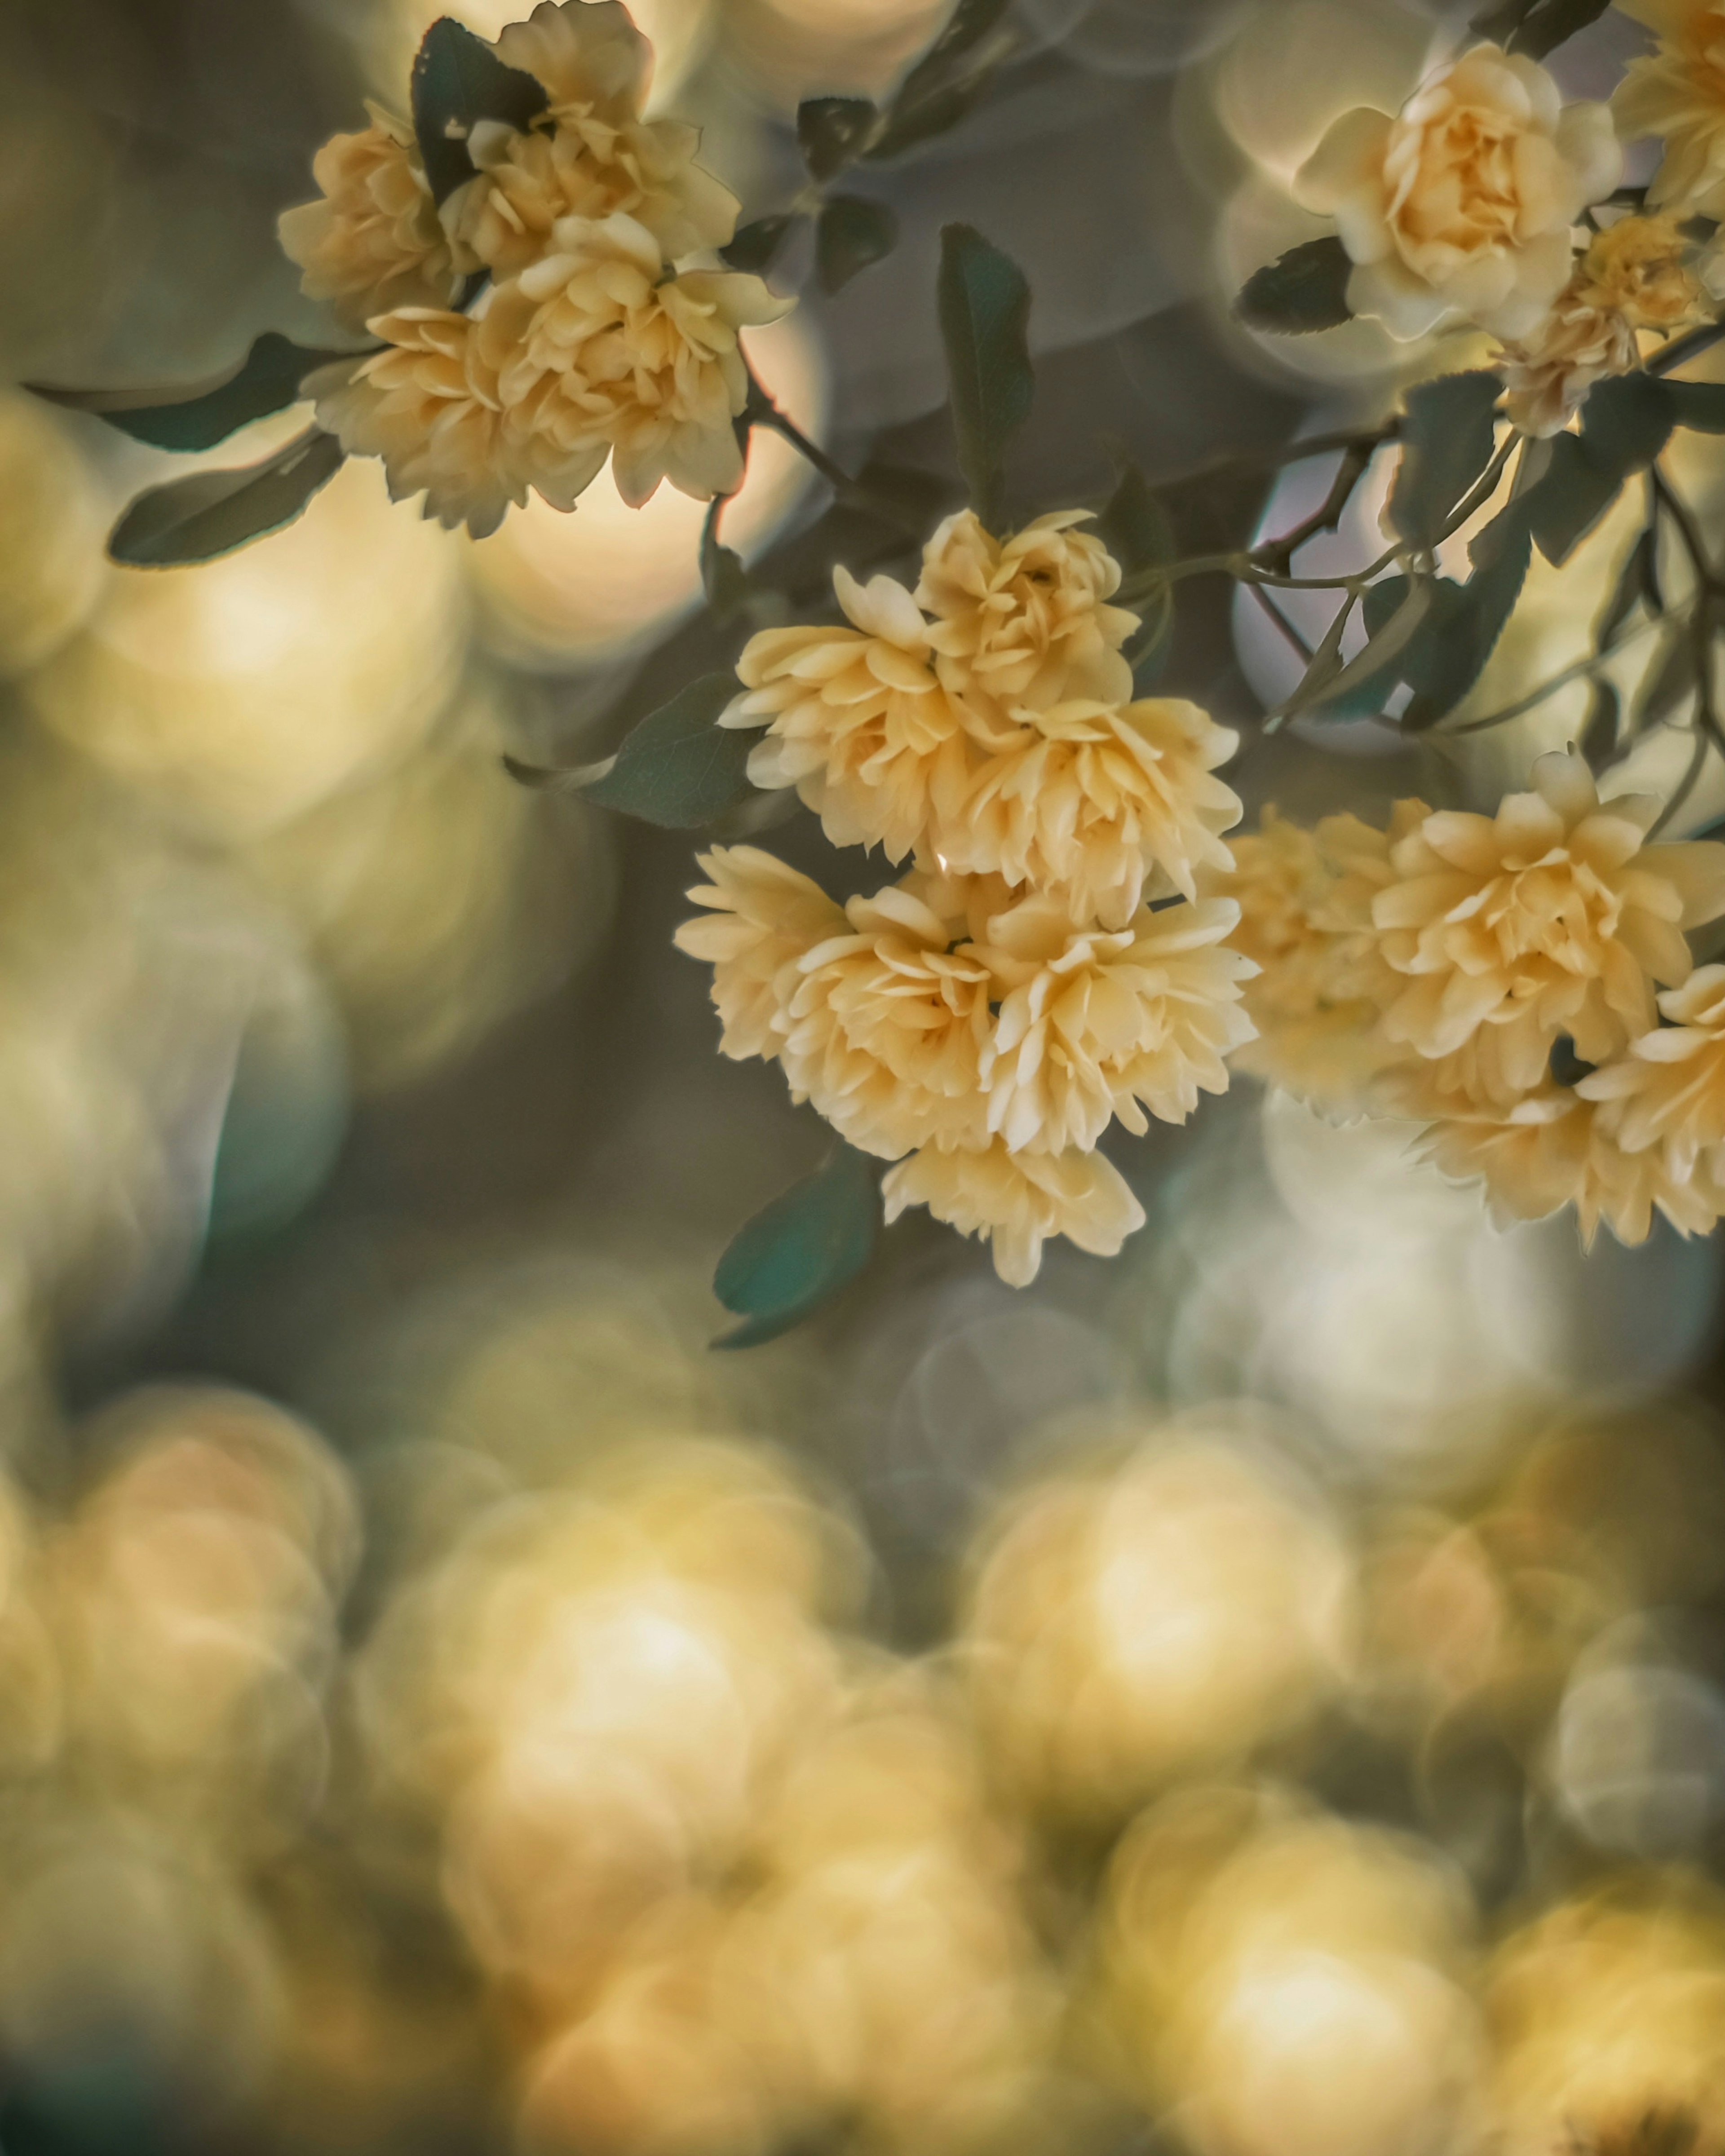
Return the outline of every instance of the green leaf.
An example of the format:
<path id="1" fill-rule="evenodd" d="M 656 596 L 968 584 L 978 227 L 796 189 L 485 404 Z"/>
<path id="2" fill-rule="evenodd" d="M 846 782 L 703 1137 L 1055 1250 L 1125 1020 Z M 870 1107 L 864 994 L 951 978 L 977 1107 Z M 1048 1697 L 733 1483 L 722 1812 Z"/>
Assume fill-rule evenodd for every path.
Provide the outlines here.
<path id="1" fill-rule="evenodd" d="M 1254 274 L 1241 290 L 1235 308 L 1240 320 L 1254 330 L 1281 334 L 1307 334 L 1334 327 L 1353 318 L 1346 292 L 1353 266 L 1339 239 L 1327 235 L 1293 248 Z"/>
<path id="2" fill-rule="evenodd" d="M 1710 433 L 1725 433 L 1725 384 L 1666 379 L 1665 387 L 1672 403 L 1676 425 L 1696 430 Z"/>
<path id="3" fill-rule="evenodd" d="M 1500 0 L 1500 4 L 1486 7 L 1473 18 L 1471 27 L 1480 37 L 1505 44 L 1510 51 L 1541 60 L 1566 40 L 1601 18 L 1610 0 Z"/>
<path id="4" fill-rule="evenodd" d="M 1443 376 L 1409 391 L 1401 436 L 1402 451 L 1389 508 L 1392 528 L 1410 543 L 1429 550 L 1439 545 L 1454 512 L 1483 475 L 1494 451 L 1496 408 L 1503 386 L 1495 372 L 1479 371 Z"/>
<path id="5" fill-rule="evenodd" d="M 1029 417 L 1035 382 L 1026 340 L 1031 292 L 1018 265 L 968 226 L 953 223 L 943 228 L 938 290 L 939 317 L 945 346 L 959 465 L 978 514 L 991 531 L 999 530 L 1007 443 Z"/>
<path id="6" fill-rule="evenodd" d="M 521 131 L 549 107 L 549 92 L 531 74 L 505 65 L 490 44 L 450 17 L 434 21 L 421 44 L 412 72 L 410 110 L 429 186 L 439 207 L 476 173 L 467 145 L 474 126 L 482 121 L 494 121 Z"/>
<path id="7" fill-rule="evenodd" d="M 764 275 L 775 261 L 793 228 L 802 222 L 800 215 L 788 213 L 767 215 L 740 228 L 731 242 L 718 251 L 730 269 L 752 275 Z"/>
<path id="8" fill-rule="evenodd" d="M 1622 703 L 1616 688 L 1609 681 L 1602 679 L 1594 682 L 1589 709 L 1579 732 L 1576 744 L 1595 775 L 1604 769 L 1613 759 L 1616 752 Z"/>
<path id="9" fill-rule="evenodd" d="M 885 204 L 852 196 L 841 195 L 831 198 L 821 214 L 817 229 L 816 253 L 817 273 L 824 292 L 835 294 L 855 275 L 889 255 L 897 244 L 900 227 L 896 213 Z"/>
<path id="10" fill-rule="evenodd" d="M 714 1292 L 725 1307 L 746 1322 L 712 1344 L 732 1350 L 761 1344 L 793 1328 L 862 1272 L 873 1253 L 880 1229 L 880 1163 L 841 1143 L 822 1167 L 768 1204 L 739 1231 L 721 1257 L 715 1275 Z"/>
<path id="11" fill-rule="evenodd" d="M 227 553 L 295 520 L 340 467 L 345 455 L 335 437 L 312 428 L 264 461 L 250 467 L 203 473 L 143 493 L 129 506 L 110 538 L 108 552 L 116 562 L 135 567 L 171 567 L 204 562 Z"/>
<path id="12" fill-rule="evenodd" d="M 959 0 L 938 39 L 906 77 L 890 107 L 886 126 L 866 150 L 870 160 L 886 158 L 946 131 L 967 114 L 982 94 L 995 68 L 1017 43 L 1017 34 L 1009 19 L 1010 0 Z"/>
<path id="13" fill-rule="evenodd" d="M 302 347 L 273 331 L 259 336 L 240 365 L 203 382 L 177 388 L 84 391 L 31 384 L 33 393 L 62 408 L 94 414 L 132 438 L 154 447 L 176 451 L 201 451 L 217 445 L 244 425 L 286 408 L 299 398 L 300 381 L 317 368 L 357 355 Z"/>
<path id="14" fill-rule="evenodd" d="M 506 767 L 519 782 L 538 789 L 577 793 L 598 805 L 663 828 L 690 829 L 709 824 L 753 794 L 745 768 L 756 738 L 747 731 L 720 728 L 716 718 L 739 690 L 734 676 L 716 674 L 700 678 L 635 726 L 614 757 L 591 765 L 562 770 L 544 769 L 505 757 Z"/>
<path id="15" fill-rule="evenodd" d="M 1555 565 L 1560 565 L 1611 506 L 1621 489 L 1621 476 L 1600 469 L 1588 455 L 1579 438 L 1563 434 L 1553 439 L 1546 473 L 1525 496 L 1533 535 L 1542 553 Z"/>
<path id="16" fill-rule="evenodd" d="M 1436 602 L 1437 581 L 1426 577 L 1409 585 L 1407 579 L 1396 580 L 1404 586 L 1399 603 L 1388 618 L 1377 625 L 1368 617 L 1368 642 L 1337 674 L 1328 685 L 1326 701 L 1348 697 L 1379 682 L 1394 680 L 1403 656 L 1425 624 Z"/>
<path id="17" fill-rule="evenodd" d="M 1420 732 L 1450 712 L 1475 685 L 1497 645 L 1518 599 L 1530 563 L 1532 551 L 1531 516 L 1525 496 L 1506 508 L 1474 541 L 1469 552 L 1474 572 L 1462 587 L 1439 579 L 1433 587 L 1433 616 L 1410 649 L 1404 675 L 1414 693 L 1401 721 L 1404 731 Z"/>
<path id="18" fill-rule="evenodd" d="M 1175 552 L 1174 534 L 1167 511 L 1137 466 L 1127 464 L 1122 470 L 1116 489 L 1092 528 L 1112 556 L 1128 573 L 1136 573 L 1173 562 Z"/>
<path id="19" fill-rule="evenodd" d="M 1620 480 L 1649 465 L 1666 445 L 1676 422 L 1676 410 L 1669 383 L 1642 371 L 1595 382 L 1583 408 L 1581 442 L 1589 461 L 1600 472 Z"/>
<path id="20" fill-rule="evenodd" d="M 824 96 L 804 100 L 797 109 L 798 143 L 810 176 L 818 183 L 825 183 L 862 153 L 880 122 L 880 112 L 870 100 L 857 97 Z"/>

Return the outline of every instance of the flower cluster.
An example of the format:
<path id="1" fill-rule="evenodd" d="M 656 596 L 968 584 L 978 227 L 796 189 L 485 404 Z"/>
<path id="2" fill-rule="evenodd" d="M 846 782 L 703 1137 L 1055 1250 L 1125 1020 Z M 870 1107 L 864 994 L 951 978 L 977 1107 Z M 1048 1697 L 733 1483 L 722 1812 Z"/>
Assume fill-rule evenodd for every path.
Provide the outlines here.
<path id="1" fill-rule="evenodd" d="M 381 341 L 381 350 L 322 369 L 305 383 L 323 424 L 350 454 L 382 457 L 396 499 L 424 494 L 425 515 L 484 536 L 532 490 L 566 511 L 610 459 L 623 498 L 639 506 L 665 481 L 701 500 L 736 489 L 743 467 L 734 422 L 747 402 L 748 377 L 738 333 L 788 311 L 759 279 L 703 266 L 702 255 L 732 237 L 737 201 L 695 162 L 696 130 L 642 116 L 651 51 L 617 0 L 547 0 L 496 41 L 497 58 L 544 86 L 547 110 L 526 130 L 482 121 L 467 144 L 475 174 L 438 208 L 411 128 L 374 106 L 367 130 L 328 143 L 313 167 L 321 198 L 285 213 L 280 235 L 310 295 Z"/>
<path id="2" fill-rule="evenodd" d="M 875 845 L 914 866 L 895 885 L 839 907 L 808 879 L 754 848 L 718 849 L 703 859 L 711 882 L 691 895 L 711 911 L 679 932 L 680 947 L 712 963 L 726 1055 L 777 1060 L 791 1084 L 852 1146 L 895 1163 L 884 1183 L 889 1217 L 919 1203 L 965 1232 L 989 1235 L 1002 1276 L 1020 1285 L 1035 1276 L 1045 1238 L 1062 1233 L 1086 1250 L 1111 1255 L 1144 1216 L 1123 1178 L 1095 1149 L 1111 1120 L 1142 1133 L 1151 1116 L 1177 1123 L 1229 1081 L 1224 1060 L 1251 1032 L 1240 998 L 1252 962 L 1224 942 L 1240 916 L 1231 897 L 1197 895 L 1198 875 L 1232 867 L 1221 834 L 1239 818 L 1239 800 L 1213 773 L 1236 742 L 1189 703 L 1135 699 L 1124 647 L 1137 619 L 1112 603 L 1120 568 L 1076 513 L 1047 516 L 1003 542 L 967 511 L 946 521 L 929 542 L 915 593 L 883 576 L 862 587 L 840 568 L 835 582 L 848 627 L 786 627 L 755 636 L 738 665 L 744 689 L 721 722 L 762 731 L 749 771 L 763 788 L 795 788 L 837 844 Z"/>
<path id="3" fill-rule="evenodd" d="M 1661 50 L 1630 66 L 1612 106 L 1589 101 L 1563 106 L 1553 77 L 1533 60 L 1481 44 L 1430 74 L 1397 116 L 1360 107 L 1338 118 L 1296 180 L 1303 206 L 1333 217 L 1353 268 L 1347 294 L 1352 312 L 1380 319 L 1393 336 L 1407 341 L 1454 323 L 1472 324 L 1499 339 L 1508 415 L 1522 433 L 1544 438 L 1564 428 L 1597 380 L 1639 366 L 1645 332 L 1659 337 L 1700 315 L 1717 275 L 1717 244 L 1697 255 L 1681 227 L 1685 217 L 1725 215 L 1725 74 L 1718 63 L 1725 10 L 1696 0 L 1630 0 L 1626 10 L 1661 31 Z M 1576 243 L 1578 217 L 1612 194 L 1623 170 L 1619 133 L 1663 135 L 1666 160 L 1646 195 L 1647 213 L 1627 213 Z"/>
<path id="4" fill-rule="evenodd" d="M 1450 1177 L 1483 1182 L 1500 1219 L 1538 1219 L 1573 1203 L 1588 1242 L 1602 1219 L 1626 1243 L 1645 1240 L 1657 1208 L 1683 1233 L 1706 1232 L 1725 1211 L 1725 966 L 1694 968 L 1684 932 L 1725 916 L 1725 844 L 1649 842 L 1658 803 L 1640 795 L 1600 800 L 1586 763 L 1573 751 L 1539 757 L 1531 791 L 1507 797 L 1493 817 L 1398 803 L 1386 833 L 1337 817 L 1307 833 L 1273 818 L 1236 847 L 1237 867 L 1215 884 L 1242 906 L 1241 941 L 1262 968 L 1246 995 L 1258 1030 L 1254 1068 L 1322 1108 L 1412 1116 L 1428 1127 L 1423 1149 Z"/>

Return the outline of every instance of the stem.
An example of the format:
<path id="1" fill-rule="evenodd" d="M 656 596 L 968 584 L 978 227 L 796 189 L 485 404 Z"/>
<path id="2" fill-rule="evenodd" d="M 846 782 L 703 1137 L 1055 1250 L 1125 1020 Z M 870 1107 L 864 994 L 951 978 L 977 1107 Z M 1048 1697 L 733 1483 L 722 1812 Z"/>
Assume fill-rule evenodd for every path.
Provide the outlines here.
<path id="1" fill-rule="evenodd" d="M 1651 841 L 1666 829 L 1692 794 L 1704 762 L 1708 745 L 1708 737 L 1699 726 L 1695 731 L 1695 747 L 1678 788 L 1649 829 L 1648 838 Z"/>
<path id="2" fill-rule="evenodd" d="M 1287 534 L 1255 550 L 1253 558 L 1267 569 L 1288 572 L 1294 553 L 1320 532 L 1336 531 L 1348 505 L 1372 459 L 1375 448 L 1355 440 L 1348 445 L 1323 504 Z"/>
<path id="3" fill-rule="evenodd" d="M 1252 583 L 1248 587 L 1254 598 L 1305 665 L 1309 665 L 1314 655 L 1313 650 L 1295 626 L 1275 603 L 1266 589 L 1259 583 Z"/>
<path id="4" fill-rule="evenodd" d="M 1671 342 L 1645 362 L 1645 371 L 1651 374 L 1661 376 L 1671 372 L 1690 359 L 1725 338 L 1725 320 L 1704 326 Z"/>

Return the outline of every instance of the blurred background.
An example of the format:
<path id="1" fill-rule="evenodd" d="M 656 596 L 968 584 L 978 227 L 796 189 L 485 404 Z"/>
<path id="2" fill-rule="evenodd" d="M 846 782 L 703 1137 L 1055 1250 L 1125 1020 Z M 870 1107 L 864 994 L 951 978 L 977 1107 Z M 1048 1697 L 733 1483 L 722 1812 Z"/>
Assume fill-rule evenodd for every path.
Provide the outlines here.
<path id="1" fill-rule="evenodd" d="M 1034 1291 L 1001 1288 L 985 1255 L 916 1216 L 819 1324 L 750 1356 L 713 1356 L 712 1262 L 736 1224 L 819 1158 L 823 1134 L 769 1069 L 719 1061 L 704 971 L 672 952 L 690 844 L 516 788 L 500 759 L 586 757 L 742 640 L 701 608 L 697 506 L 673 494 L 634 514 L 600 481 L 569 519 L 536 506 L 477 546 L 389 507 L 376 465 L 349 465 L 297 526 L 208 569 L 136 573 L 105 565 L 103 535 L 130 493 L 186 467 L 13 387 L 194 382 L 269 328 L 326 338 L 272 238 L 320 143 L 377 95 L 398 108 L 429 0 L 7 0 L 0 35 L 0 2146 L 20 2152 L 581 2151 L 583 2156 L 1189 2149 L 1201 2156 L 1400 2156 L 1471 2145 L 1673 2156 L 1725 2146 L 1725 1286 L 1713 1243 L 1579 1250 L 1568 1219 L 1499 1236 L 1384 1124 L 1335 1128 L 1253 1083 L 1117 1152 L 1151 1220 L 1111 1266 L 1055 1245 Z M 952 479 L 932 289 L 940 223 L 973 220 L 1029 273 L 1040 394 L 1012 475 L 1024 513 L 1104 500 L 1124 458 L 1161 482 L 1188 552 L 1281 528 L 1322 496 L 1319 461 L 1271 479 L 1240 455 L 1384 410 L 1439 354 L 1390 347 L 1371 324 L 1272 351 L 1228 319 L 1241 276 L 1315 230 L 1287 181 L 1338 110 L 1399 100 L 1466 13 L 1398 0 L 1014 0 L 1013 57 L 965 125 L 857 182 L 899 213 L 900 250 L 830 300 L 794 251 L 777 279 L 804 304 L 752 348 L 780 401 L 855 470 L 873 459 Z M 704 125 L 706 162 L 761 215 L 794 197 L 798 98 L 886 89 L 941 26 L 940 0 L 641 0 L 660 105 Z M 1460 756 L 1370 721 L 1258 736 L 1293 661 L 1222 586 L 1187 586 L 1166 683 L 1245 732 L 1237 786 L 1300 817 L 1404 794 L 1489 803 L 1579 718 L 1562 696 Z M 819 604 L 833 560 L 891 567 L 891 542 L 838 512 L 778 439 L 760 436 L 726 530 L 782 617 Z M 1476 708 L 1576 656 L 1630 533 L 1608 523 L 1558 580 L 1541 565 Z M 1640 33 L 1614 14 L 1560 56 L 1572 94 L 1603 94 Z M 871 878 L 798 817 L 770 842 L 839 891 Z M 1685 436 L 1692 494 L 1725 505 L 1720 444 Z M 494 34 L 512 0 L 468 0 L 454 12 Z M 1337 547 L 1370 551 L 1373 488 Z M 284 414 L 209 459 L 263 454 Z"/>

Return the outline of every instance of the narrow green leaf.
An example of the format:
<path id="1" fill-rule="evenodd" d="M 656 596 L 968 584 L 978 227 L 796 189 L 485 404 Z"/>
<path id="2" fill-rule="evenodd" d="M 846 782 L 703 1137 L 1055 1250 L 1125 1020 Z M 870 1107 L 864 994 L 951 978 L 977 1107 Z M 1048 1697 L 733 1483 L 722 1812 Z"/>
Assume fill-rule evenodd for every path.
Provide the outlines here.
<path id="1" fill-rule="evenodd" d="M 1341 645 L 1353 609 L 1345 603 L 1337 608 L 1322 640 L 1314 650 L 1298 685 L 1280 709 L 1279 719 L 1292 719 L 1322 701 L 1342 672 Z"/>
<path id="2" fill-rule="evenodd" d="M 1385 700 L 1406 669 L 1418 663 L 1404 649 L 1383 658 L 1380 647 L 1379 662 L 1340 694 L 1324 696 L 1309 716 L 1328 719 L 1357 718 L 1380 715 Z M 1412 580 L 1405 575 L 1392 575 L 1368 587 L 1362 599 L 1361 613 L 1369 644 L 1379 637 L 1404 607 L 1412 588 Z"/>
<path id="3" fill-rule="evenodd" d="M 817 274 L 823 290 L 830 295 L 838 292 L 857 275 L 891 254 L 898 241 L 900 227 L 896 213 L 886 204 L 842 194 L 830 199 L 822 213 L 817 227 L 816 251 Z"/>
<path id="4" fill-rule="evenodd" d="M 1116 489 L 1092 528 L 1109 552 L 1128 573 L 1135 573 L 1172 562 L 1175 553 L 1174 535 L 1167 511 L 1137 466 L 1127 463 L 1122 470 Z"/>
<path id="5" fill-rule="evenodd" d="M 1458 587 L 1439 579 L 1433 591 L 1434 613 L 1427 631 L 1415 639 L 1405 673 L 1414 694 L 1400 722 L 1406 732 L 1420 732 L 1450 712 L 1473 687 L 1493 652 L 1520 595 L 1532 556 L 1530 496 L 1505 508 L 1473 542 L 1470 551 L 1473 572 L 1466 584 Z"/>
<path id="6" fill-rule="evenodd" d="M 1543 556 L 1555 565 L 1561 565 L 1615 502 L 1623 484 L 1620 475 L 1603 470 L 1588 455 L 1579 438 L 1561 434 L 1552 441 L 1550 459 L 1544 475 L 1524 497 L 1533 536 Z"/>
<path id="7" fill-rule="evenodd" d="M 892 102 L 885 126 L 865 153 L 871 161 L 886 158 L 946 131 L 968 113 L 981 95 L 999 63 L 1014 49 L 1018 37 L 1009 18 L 1011 0 L 959 0 L 938 39 L 906 77 Z"/>
<path id="8" fill-rule="evenodd" d="M 876 106 L 865 97 L 824 96 L 805 100 L 797 109 L 798 143 L 810 176 L 817 183 L 824 184 L 862 153 L 881 120 Z"/>
<path id="9" fill-rule="evenodd" d="M 1665 386 L 1672 403 L 1676 424 L 1694 430 L 1712 433 L 1725 433 L 1725 384 L 1665 378 Z"/>
<path id="10" fill-rule="evenodd" d="M 1664 447 L 1676 423 L 1676 408 L 1668 382 L 1643 371 L 1595 382 L 1583 408 L 1581 440 L 1589 462 L 1603 474 L 1621 480 L 1650 465 Z"/>
<path id="11" fill-rule="evenodd" d="M 940 321 L 945 346 L 959 465 L 977 512 L 991 531 L 999 530 L 1007 444 L 1029 416 L 1034 396 L 1034 377 L 1026 341 L 1031 292 L 1018 265 L 968 225 L 944 227 L 938 291 Z"/>
<path id="12" fill-rule="evenodd" d="M 1419 386 L 1407 394 L 1400 459 L 1389 507 L 1392 526 L 1401 537 L 1422 548 L 1434 549 L 1443 536 L 1453 513 L 1486 472 L 1494 450 L 1496 406 L 1502 394 L 1502 382 L 1495 372 L 1479 371 L 1443 376 Z"/>
<path id="13" fill-rule="evenodd" d="M 747 732 L 718 727 L 717 716 L 738 692 L 734 676 L 716 674 L 700 678 L 635 726 L 614 757 L 595 764 L 561 771 L 542 769 L 505 758 L 511 775 L 524 784 L 547 790 L 578 793 L 598 805 L 663 828 L 689 829 L 709 824 L 753 794 L 745 768 L 756 737 Z"/>
<path id="14" fill-rule="evenodd" d="M 230 552 L 293 521 L 341 466 L 344 454 L 336 439 L 315 428 L 300 435 L 269 459 L 249 468 L 203 473 L 144 493 L 131 503 L 110 536 L 108 550 L 114 561 L 134 567 L 169 567 L 204 562 Z"/>
<path id="15" fill-rule="evenodd" d="M 315 369 L 357 355 L 302 347 L 273 331 L 259 336 L 239 366 L 203 382 L 177 388 L 84 391 L 31 384 L 33 393 L 59 407 L 92 414 L 136 439 L 163 449 L 191 452 L 213 448 L 244 425 L 286 408 L 299 398 L 300 381 Z"/>
<path id="16" fill-rule="evenodd" d="M 476 172 L 467 146 L 473 127 L 480 121 L 492 121 L 522 131 L 548 108 L 550 95 L 533 74 L 505 65 L 491 46 L 451 17 L 434 21 L 421 44 L 412 72 L 410 110 L 429 186 L 439 206 Z"/>
<path id="17" fill-rule="evenodd" d="M 714 1291 L 721 1304 L 746 1322 L 712 1344 L 732 1350 L 761 1344 L 794 1327 L 860 1274 L 873 1255 L 881 1222 L 880 1163 L 841 1143 L 821 1168 L 793 1186 L 746 1224 L 724 1252 L 715 1274 Z"/>
<path id="18" fill-rule="evenodd" d="M 731 242 L 719 251 L 723 260 L 732 270 L 752 275 L 763 275 L 771 268 L 795 227 L 803 221 L 796 213 L 777 213 L 761 218 L 740 228 Z"/>
<path id="19" fill-rule="evenodd" d="M 1560 44 L 1602 17 L 1610 0 L 1500 0 L 1500 4 L 1486 7 L 1475 16 L 1470 27 L 1481 37 L 1504 44 L 1508 50 L 1537 59 L 1543 59 Z"/>
<path id="20" fill-rule="evenodd" d="M 1353 266 L 1339 239 L 1327 235 L 1293 248 L 1254 274 L 1240 292 L 1235 308 L 1240 320 L 1254 330 L 1281 334 L 1308 334 L 1338 326 L 1353 318 L 1346 292 Z"/>
<path id="21" fill-rule="evenodd" d="M 1369 632 L 1367 644 L 1337 673 L 1328 687 L 1328 698 L 1342 698 L 1380 679 L 1393 679 L 1399 660 L 1434 609 L 1437 581 L 1428 577 L 1412 583 L 1393 614 L 1379 627 Z"/>

